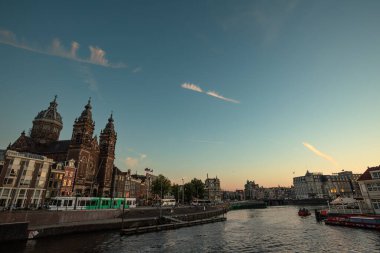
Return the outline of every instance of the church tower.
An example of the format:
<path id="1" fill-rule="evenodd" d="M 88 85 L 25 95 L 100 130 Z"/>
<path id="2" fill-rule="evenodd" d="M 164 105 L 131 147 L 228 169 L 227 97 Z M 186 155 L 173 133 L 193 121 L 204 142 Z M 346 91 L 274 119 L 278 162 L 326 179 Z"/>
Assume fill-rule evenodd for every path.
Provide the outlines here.
<path id="1" fill-rule="evenodd" d="M 89 99 L 87 104 L 84 109 L 79 118 L 76 119 L 73 126 L 73 130 L 69 148 L 67 158 L 67 160 L 73 159 L 77 162 L 76 166 L 77 170 L 75 186 L 75 194 L 83 196 L 92 196 L 97 195 L 97 184 L 96 179 L 98 168 L 98 163 L 99 149 L 97 141 L 97 137 L 93 137 L 95 123 L 92 119 L 92 111 L 91 100 Z"/>
<path id="2" fill-rule="evenodd" d="M 30 136 L 35 143 L 40 144 L 45 144 L 47 145 L 55 141 L 58 141 L 60 133 L 63 127 L 61 115 L 57 111 L 57 107 L 58 105 L 56 101 L 57 95 L 54 99 L 50 104 L 49 108 L 38 113 L 33 122 L 33 125 Z"/>
<path id="3" fill-rule="evenodd" d="M 98 180 L 100 186 L 99 191 L 102 196 L 110 196 L 111 185 L 112 181 L 112 173 L 114 165 L 115 153 L 115 148 L 117 137 L 114 127 L 114 122 L 112 112 L 105 127 L 101 132 L 100 137 L 99 169 Z"/>
<path id="4" fill-rule="evenodd" d="M 76 147 L 82 146 L 89 147 L 91 144 L 92 137 L 94 130 L 95 126 L 95 122 L 92 119 L 92 111 L 91 100 L 89 99 L 87 104 L 80 117 L 75 120 L 73 127 L 72 137 L 71 140 L 71 145 L 69 146 L 78 146 Z"/>

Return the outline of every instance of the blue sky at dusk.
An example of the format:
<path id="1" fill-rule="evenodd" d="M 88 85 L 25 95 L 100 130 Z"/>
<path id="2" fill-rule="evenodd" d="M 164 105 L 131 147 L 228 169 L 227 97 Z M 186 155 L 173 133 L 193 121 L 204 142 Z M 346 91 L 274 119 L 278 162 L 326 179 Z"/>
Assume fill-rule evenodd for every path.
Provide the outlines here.
<path id="1" fill-rule="evenodd" d="M 178 184 L 183 176 L 187 182 L 195 177 L 204 180 L 207 176 L 221 178 L 222 189 L 241 189 L 248 178 L 263 186 L 291 186 L 293 176 L 302 176 L 308 170 L 327 174 L 347 170 L 362 173 L 368 166 L 380 165 L 380 1 L 172 1 L 0 1 L 0 148 L 6 148 L 9 143 L 15 141 L 23 130 L 28 131 L 37 112 L 47 108 L 54 95 L 58 95 L 58 111 L 62 115 L 64 125 L 60 139 L 70 139 L 74 122 L 91 96 L 96 135 L 104 128 L 112 110 L 118 135 L 115 164 L 122 170 L 131 169 L 141 174 L 147 166 L 157 174 L 163 174 Z"/>

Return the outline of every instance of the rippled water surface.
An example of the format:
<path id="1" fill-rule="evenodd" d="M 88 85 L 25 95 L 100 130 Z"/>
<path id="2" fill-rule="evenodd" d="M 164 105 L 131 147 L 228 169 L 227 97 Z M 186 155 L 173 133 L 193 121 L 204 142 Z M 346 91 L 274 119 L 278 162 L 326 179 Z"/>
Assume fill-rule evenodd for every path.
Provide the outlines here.
<path id="1" fill-rule="evenodd" d="M 316 222 L 314 215 L 302 219 L 297 215 L 298 207 L 287 206 L 285 207 L 272 207 L 265 209 L 258 209 L 231 211 L 227 214 L 228 221 L 204 225 L 135 236 L 120 236 L 118 231 L 64 236 L 33 241 L 29 241 L 24 245 L 16 244 L 6 245 L 7 251 L 0 248 L 0 252 L 51 252 L 58 253 L 81 252 L 94 252 L 98 253 L 109 252 L 380 252 L 380 232 L 371 230 L 357 229 L 343 227 L 329 226 Z"/>

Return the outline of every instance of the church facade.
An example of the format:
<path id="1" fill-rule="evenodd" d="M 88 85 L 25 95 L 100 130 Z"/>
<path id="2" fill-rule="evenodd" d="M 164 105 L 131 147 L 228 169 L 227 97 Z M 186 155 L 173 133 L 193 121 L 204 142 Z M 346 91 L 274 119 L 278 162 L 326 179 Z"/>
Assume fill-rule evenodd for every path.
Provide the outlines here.
<path id="1" fill-rule="evenodd" d="M 112 172 L 114 167 L 115 151 L 115 147 L 117 139 L 117 133 L 115 132 L 113 115 L 111 114 L 106 124 L 104 129 L 101 130 L 99 139 L 94 133 L 95 123 L 92 119 L 92 110 L 91 101 L 89 100 L 80 116 L 74 120 L 72 135 L 70 140 L 59 140 L 60 132 L 63 126 L 62 118 L 57 109 L 58 105 L 55 97 L 48 108 L 38 113 L 34 119 L 32 128 L 28 137 L 23 131 L 20 137 L 7 148 L 19 152 L 27 152 L 42 155 L 52 159 L 57 163 L 61 162 L 63 163 L 72 159 L 75 160 L 76 173 L 73 188 L 74 194 L 78 196 L 110 196 L 112 183 Z"/>

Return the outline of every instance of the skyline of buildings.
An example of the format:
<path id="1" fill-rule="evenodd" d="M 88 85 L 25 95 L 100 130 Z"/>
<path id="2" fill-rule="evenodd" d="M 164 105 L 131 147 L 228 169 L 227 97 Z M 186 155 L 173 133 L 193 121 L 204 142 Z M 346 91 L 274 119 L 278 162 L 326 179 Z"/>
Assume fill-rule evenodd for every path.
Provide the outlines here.
<path id="1" fill-rule="evenodd" d="M 87 196 L 119 198 L 128 197 L 136 198 L 138 205 L 150 205 L 165 196 L 157 196 L 152 193 L 153 182 L 158 179 L 151 169 L 146 168 L 145 175 L 132 174 L 130 170 L 123 172 L 113 165 L 111 190 L 110 195 L 104 192 L 100 195 L 85 195 L 90 193 L 74 191 L 79 178 L 77 173 L 79 169 L 75 165 L 75 161 L 72 159 L 66 162 L 56 162 L 51 159 L 41 155 L 14 151 L 9 149 L 0 151 L 0 209 L 38 208 L 45 207 L 47 202 L 52 198 L 57 197 Z M 338 197 L 342 199 L 356 199 L 360 210 L 371 212 L 380 213 L 379 195 L 380 189 L 380 166 L 368 168 L 363 174 L 355 174 L 350 171 L 344 171 L 327 175 L 307 171 L 305 175 L 293 178 L 294 186 L 290 187 L 261 187 L 253 181 L 247 180 L 243 190 L 238 189 L 233 192 L 223 190 L 219 179 L 206 177 L 204 184 L 204 198 L 212 203 L 217 203 L 228 200 L 263 200 L 275 205 L 289 203 L 299 200 L 324 200 L 340 203 Z M 184 185 L 178 189 L 178 203 L 183 202 L 180 198 L 180 191 L 184 191 Z M 171 198 L 177 194 L 172 193 L 164 198 Z"/>

